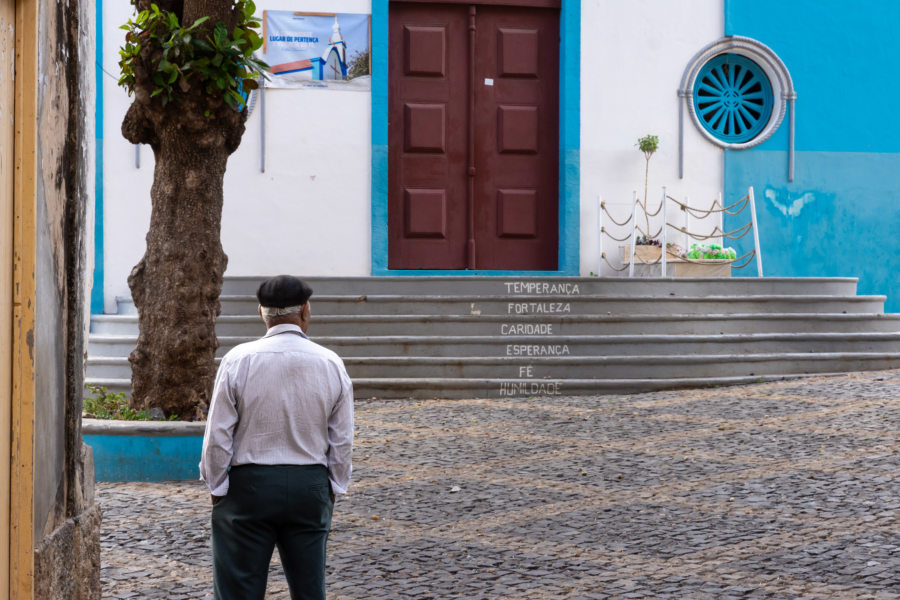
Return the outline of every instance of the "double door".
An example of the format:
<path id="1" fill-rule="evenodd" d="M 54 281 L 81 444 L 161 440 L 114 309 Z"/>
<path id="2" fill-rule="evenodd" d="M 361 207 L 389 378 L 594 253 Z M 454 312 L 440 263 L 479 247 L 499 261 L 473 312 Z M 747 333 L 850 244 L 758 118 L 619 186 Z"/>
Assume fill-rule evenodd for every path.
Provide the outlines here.
<path id="1" fill-rule="evenodd" d="M 558 129 L 559 9 L 504 6 L 394 2 L 390 4 L 388 262 L 390 269 L 554 270 L 558 268 Z"/>

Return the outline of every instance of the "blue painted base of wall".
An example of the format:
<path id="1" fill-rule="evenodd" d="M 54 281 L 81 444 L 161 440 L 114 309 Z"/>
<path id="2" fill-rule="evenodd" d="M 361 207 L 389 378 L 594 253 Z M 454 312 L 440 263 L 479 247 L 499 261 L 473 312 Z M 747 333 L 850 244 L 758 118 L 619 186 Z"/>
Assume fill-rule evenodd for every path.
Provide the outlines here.
<path id="1" fill-rule="evenodd" d="M 136 435 L 96 435 L 86 434 L 83 441 L 93 449 L 96 480 L 108 482 L 123 481 L 146 481 L 195 480 L 199 478 L 198 466 L 203 439 L 203 435 L 170 436 Z"/>
<path id="2" fill-rule="evenodd" d="M 874 153 L 797 152 L 795 182 L 787 183 L 785 174 L 786 152 L 756 150 L 747 152 L 726 151 L 725 168 L 725 195 L 731 203 L 746 194 L 748 186 L 754 186 L 759 224 L 760 246 L 765 276 L 846 276 L 859 278 L 858 293 L 868 295 L 887 295 L 886 312 L 900 312 L 900 274 L 896 271 L 897 258 L 900 254 L 900 188 L 897 176 L 900 154 Z M 737 247 L 739 256 L 753 248 L 753 238 L 749 236 L 725 244 Z M 725 231 L 732 231 L 748 220 L 742 215 L 725 219 Z M 753 275 L 756 271 L 754 267 L 741 270 Z"/>

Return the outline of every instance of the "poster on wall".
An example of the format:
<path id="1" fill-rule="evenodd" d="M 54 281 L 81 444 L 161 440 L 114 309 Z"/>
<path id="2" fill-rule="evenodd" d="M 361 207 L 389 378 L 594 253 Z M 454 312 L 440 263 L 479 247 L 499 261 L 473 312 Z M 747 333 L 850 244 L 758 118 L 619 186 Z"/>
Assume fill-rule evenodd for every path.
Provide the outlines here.
<path id="1" fill-rule="evenodd" d="M 263 44 L 261 57 L 270 67 L 265 86 L 271 88 L 316 88 L 358 90 L 371 90 L 370 65 L 370 18 L 368 14 L 346 13 L 318 13 L 266 10 L 263 16 Z"/>

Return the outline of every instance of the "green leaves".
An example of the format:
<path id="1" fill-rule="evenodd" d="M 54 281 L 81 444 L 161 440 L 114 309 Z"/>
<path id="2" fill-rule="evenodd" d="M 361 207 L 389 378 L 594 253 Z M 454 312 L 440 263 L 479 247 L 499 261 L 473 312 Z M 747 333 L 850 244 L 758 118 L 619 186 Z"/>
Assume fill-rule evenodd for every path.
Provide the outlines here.
<path id="1" fill-rule="evenodd" d="M 254 15 L 256 8 L 252 0 L 235 0 L 234 7 L 239 23 L 230 33 L 221 21 L 206 34 L 201 26 L 209 20 L 208 16 L 201 17 L 188 27 L 181 26 L 175 13 L 160 10 L 156 4 L 136 15 L 120 28 L 127 30 L 125 44 L 119 51 L 121 73 L 119 84 L 132 94 L 138 85 L 137 74 L 145 71 L 152 85 L 151 98 L 159 98 L 163 107 L 196 89 L 212 97 L 221 98 L 235 110 L 241 110 L 245 104 L 243 91 L 258 88 L 257 78 L 269 67 L 252 55 L 262 46 L 263 40 L 255 30 L 259 28 L 260 22 Z"/>
<path id="2" fill-rule="evenodd" d="M 652 135 L 647 135 L 638 139 L 638 144 L 639 150 L 647 155 L 651 155 L 658 150 L 658 145 L 659 141 L 658 136 Z"/>

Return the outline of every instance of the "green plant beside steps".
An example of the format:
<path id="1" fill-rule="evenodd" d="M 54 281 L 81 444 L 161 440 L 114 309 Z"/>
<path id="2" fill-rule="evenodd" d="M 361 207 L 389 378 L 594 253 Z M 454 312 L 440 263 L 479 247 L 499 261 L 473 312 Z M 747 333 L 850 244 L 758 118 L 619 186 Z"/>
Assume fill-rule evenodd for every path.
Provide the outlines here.
<path id="1" fill-rule="evenodd" d="M 125 392 L 109 392 L 106 387 L 87 383 L 86 388 L 92 395 L 84 399 L 82 417 L 109 420 L 146 421 L 157 420 L 153 418 L 148 410 L 137 410 L 129 406 Z M 173 420 L 178 416 L 174 416 L 168 420 Z"/>

